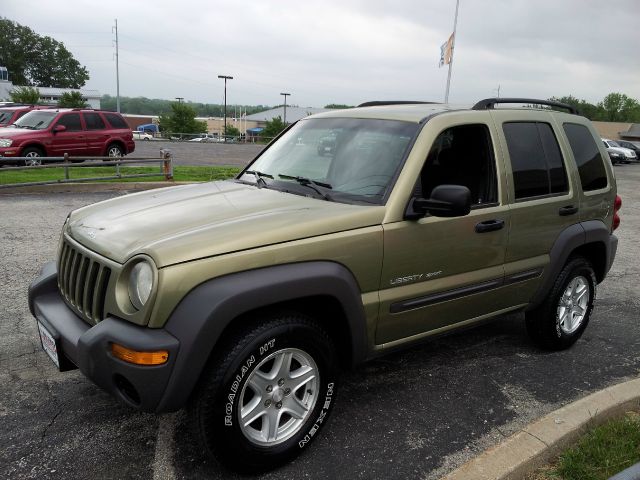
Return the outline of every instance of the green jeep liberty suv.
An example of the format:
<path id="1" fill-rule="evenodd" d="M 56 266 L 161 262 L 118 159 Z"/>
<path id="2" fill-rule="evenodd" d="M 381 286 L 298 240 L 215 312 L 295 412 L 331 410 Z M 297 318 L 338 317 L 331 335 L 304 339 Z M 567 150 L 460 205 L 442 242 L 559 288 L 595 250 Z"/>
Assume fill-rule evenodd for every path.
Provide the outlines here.
<path id="1" fill-rule="evenodd" d="M 61 370 L 77 367 L 96 384 L 136 409 L 155 412 L 173 411 L 186 406 L 204 448 L 232 468 L 251 471 L 271 469 L 305 449 L 322 429 L 335 402 L 340 370 L 441 333 L 509 312 L 524 311 L 529 334 L 544 349 L 565 349 L 574 343 L 587 327 L 598 283 L 603 281 L 614 260 L 621 203 L 606 150 L 590 122 L 566 105 L 532 99 L 485 99 L 471 108 L 404 102 L 370 102 L 357 108 L 314 115 L 291 125 L 233 180 L 172 187 L 116 198 L 73 211 L 64 224 L 56 263 L 47 264 L 29 289 L 30 310 L 37 320 L 42 346 Z M 517 108 L 514 104 L 536 104 L 538 108 Z M 328 137 L 332 148 L 319 148 Z"/>

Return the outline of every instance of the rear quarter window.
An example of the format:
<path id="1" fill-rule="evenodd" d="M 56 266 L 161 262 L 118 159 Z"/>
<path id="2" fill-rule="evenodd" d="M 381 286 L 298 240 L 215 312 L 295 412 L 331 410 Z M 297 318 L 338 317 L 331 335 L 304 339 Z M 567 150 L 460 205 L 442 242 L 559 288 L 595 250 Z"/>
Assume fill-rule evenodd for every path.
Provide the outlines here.
<path id="1" fill-rule="evenodd" d="M 593 137 L 589 129 L 583 125 L 570 123 L 564 123 L 563 127 L 566 134 L 576 162 L 580 178 L 583 191 L 589 191 L 607 188 L 608 182 L 603 158 Z"/>
<path id="2" fill-rule="evenodd" d="M 107 120 L 112 127 L 116 129 L 125 129 L 129 130 L 129 127 L 122 117 L 116 114 L 112 113 L 105 113 L 104 115 Z"/>

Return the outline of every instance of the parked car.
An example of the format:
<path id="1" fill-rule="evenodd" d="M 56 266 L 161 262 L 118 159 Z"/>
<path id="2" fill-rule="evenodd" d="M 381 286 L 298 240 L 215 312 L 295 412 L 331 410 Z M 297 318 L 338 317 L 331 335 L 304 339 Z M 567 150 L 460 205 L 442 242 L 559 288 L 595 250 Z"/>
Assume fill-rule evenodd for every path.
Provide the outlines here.
<path id="1" fill-rule="evenodd" d="M 11 125 L 25 114 L 37 108 L 44 108 L 39 106 L 31 105 L 18 105 L 14 106 L 0 107 L 0 127 L 6 127 Z"/>
<path id="2" fill-rule="evenodd" d="M 218 142 L 225 141 L 220 136 L 212 134 L 202 134 L 197 137 L 188 140 L 189 142 L 206 143 L 220 143 Z"/>
<path id="3" fill-rule="evenodd" d="M 318 155 L 322 156 L 327 155 L 332 155 L 336 147 L 337 137 L 335 132 L 333 132 L 328 135 L 324 136 L 318 140 L 317 151 Z"/>
<path id="4" fill-rule="evenodd" d="M 317 114 L 298 121 L 268 146 L 233 179 L 180 186 L 119 197 L 72 211 L 62 226 L 57 261 L 46 264 L 29 288 L 29 309 L 35 317 L 43 349 L 61 371 L 79 367 L 82 373 L 129 407 L 150 412 L 174 411 L 184 406 L 201 448 L 235 470 L 254 471 L 273 469 L 307 449 L 320 435 L 338 401 L 339 371 L 440 334 L 467 327 L 510 312 L 523 312 L 528 334 L 545 350 L 563 350 L 577 342 L 589 324 L 598 284 L 604 280 L 616 256 L 620 203 L 612 166 L 592 124 L 569 106 L 544 100 L 486 99 L 467 109 L 435 104 L 383 104 Z M 330 157 L 317 154 L 317 139 L 339 131 L 337 146 Z M 570 111 L 499 107 L 515 102 L 552 106 Z M 372 412 L 388 412 L 398 405 L 375 405 L 375 393 L 366 398 Z M 573 374 L 559 359 L 557 375 Z M 382 439 L 373 423 L 365 427 Z"/>
<path id="5" fill-rule="evenodd" d="M 143 140 L 148 141 L 153 139 L 153 135 L 147 132 L 134 130 L 133 132 L 132 130 L 133 139 L 136 140 Z"/>
<path id="6" fill-rule="evenodd" d="M 42 163 L 39 158 L 49 156 L 62 156 L 66 153 L 70 156 L 104 156 L 117 157 L 131 153 L 135 148 L 131 130 L 120 113 L 95 110 L 59 108 L 61 109 L 37 109 L 26 114 L 15 122 L 12 127 L 0 129 L 0 164 L 15 164 L 19 161 L 6 161 L 12 157 L 27 157 L 26 165 L 38 165 Z"/>
<path id="7" fill-rule="evenodd" d="M 635 151 L 630 149 L 621 147 L 617 142 L 612 140 L 603 138 L 602 140 L 609 151 L 610 150 L 616 151 L 623 154 L 627 163 L 633 162 L 638 160 L 638 157 Z"/>
<path id="8" fill-rule="evenodd" d="M 640 161 L 640 142 L 633 143 L 633 142 L 625 140 L 617 140 L 616 143 L 617 143 L 621 146 L 620 147 L 632 150 L 636 153 L 636 161 Z"/>
<path id="9" fill-rule="evenodd" d="M 613 165 L 620 164 L 627 164 L 631 162 L 626 158 L 624 154 L 615 149 L 611 148 L 607 148 L 607 152 Z"/>

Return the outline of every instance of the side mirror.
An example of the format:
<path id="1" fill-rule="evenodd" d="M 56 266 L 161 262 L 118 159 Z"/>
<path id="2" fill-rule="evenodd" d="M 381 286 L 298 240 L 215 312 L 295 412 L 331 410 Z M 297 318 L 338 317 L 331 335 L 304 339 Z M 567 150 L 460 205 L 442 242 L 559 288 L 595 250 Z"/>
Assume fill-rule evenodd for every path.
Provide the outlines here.
<path id="1" fill-rule="evenodd" d="M 61 132 L 66 131 L 66 126 L 62 125 L 56 125 L 53 129 L 53 133 L 57 133 Z"/>
<path id="2" fill-rule="evenodd" d="M 465 216 L 470 212 L 471 206 L 471 195 L 470 191 L 467 187 L 459 185 L 439 185 L 432 190 L 430 199 L 416 198 L 413 202 L 413 211 L 424 214 L 428 213 L 434 216 L 441 217 L 452 217 Z"/>

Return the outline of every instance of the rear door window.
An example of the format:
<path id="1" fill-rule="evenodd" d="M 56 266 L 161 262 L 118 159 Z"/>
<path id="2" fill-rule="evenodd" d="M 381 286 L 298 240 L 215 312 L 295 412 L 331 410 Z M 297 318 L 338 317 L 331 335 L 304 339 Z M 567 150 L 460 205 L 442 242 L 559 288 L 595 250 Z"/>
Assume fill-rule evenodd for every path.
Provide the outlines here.
<path id="1" fill-rule="evenodd" d="M 588 128 L 583 125 L 570 123 L 564 123 L 563 127 L 569 141 L 578 169 L 583 191 L 590 191 L 608 187 L 608 182 L 603 158 L 591 133 Z"/>
<path id="2" fill-rule="evenodd" d="M 568 189 L 568 183 L 565 166 L 557 140 L 550 125 L 542 122 L 508 122 L 503 124 L 503 129 L 507 143 L 513 174 L 515 197 L 516 201 L 536 197 L 566 193 Z"/>
<path id="3" fill-rule="evenodd" d="M 95 113 L 83 113 L 87 130 L 99 130 L 105 128 L 105 124 L 99 114 Z"/>

